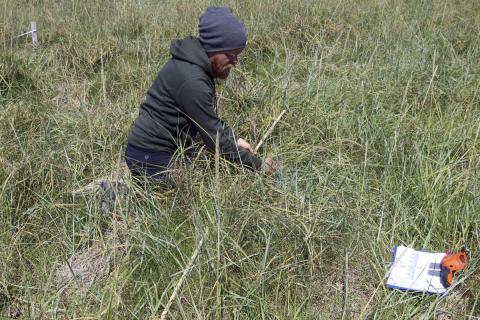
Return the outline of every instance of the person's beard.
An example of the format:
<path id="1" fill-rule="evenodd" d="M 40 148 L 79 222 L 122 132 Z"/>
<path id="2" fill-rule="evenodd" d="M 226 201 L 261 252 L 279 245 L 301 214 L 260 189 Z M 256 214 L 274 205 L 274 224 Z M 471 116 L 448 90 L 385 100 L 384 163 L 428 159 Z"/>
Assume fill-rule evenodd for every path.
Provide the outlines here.
<path id="1" fill-rule="evenodd" d="M 218 76 L 217 77 L 224 80 L 228 78 L 230 72 L 233 67 L 233 65 L 232 64 L 228 64 L 218 72 Z"/>

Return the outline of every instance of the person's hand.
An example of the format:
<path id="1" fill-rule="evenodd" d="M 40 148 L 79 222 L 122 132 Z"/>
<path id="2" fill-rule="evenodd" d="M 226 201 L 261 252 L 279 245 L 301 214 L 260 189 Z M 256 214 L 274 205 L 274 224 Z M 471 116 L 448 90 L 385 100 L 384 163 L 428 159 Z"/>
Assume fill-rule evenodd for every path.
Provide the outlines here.
<path id="1" fill-rule="evenodd" d="M 253 154 L 255 154 L 254 150 L 250 144 L 245 140 L 241 138 L 240 137 L 237 141 L 237 145 L 240 147 L 249 151 Z"/>
<path id="2" fill-rule="evenodd" d="M 279 167 L 279 166 L 278 162 L 269 157 L 267 157 L 263 162 L 262 167 L 262 171 L 267 175 L 271 175 L 277 171 Z"/>

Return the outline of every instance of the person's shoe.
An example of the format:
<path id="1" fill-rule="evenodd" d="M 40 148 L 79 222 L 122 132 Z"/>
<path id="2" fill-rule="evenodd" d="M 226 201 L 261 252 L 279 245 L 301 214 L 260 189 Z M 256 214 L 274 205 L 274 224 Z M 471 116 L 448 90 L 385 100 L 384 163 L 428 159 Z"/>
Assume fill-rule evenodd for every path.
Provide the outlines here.
<path id="1" fill-rule="evenodd" d="M 101 190 L 102 188 L 103 193 L 101 197 L 101 206 L 100 208 L 104 216 L 109 216 L 111 211 L 114 207 L 117 199 L 121 201 L 125 199 L 128 192 L 128 188 L 126 184 L 121 182 L 110 182 L 107 180 L 105 180 L 100 183 Z"/>

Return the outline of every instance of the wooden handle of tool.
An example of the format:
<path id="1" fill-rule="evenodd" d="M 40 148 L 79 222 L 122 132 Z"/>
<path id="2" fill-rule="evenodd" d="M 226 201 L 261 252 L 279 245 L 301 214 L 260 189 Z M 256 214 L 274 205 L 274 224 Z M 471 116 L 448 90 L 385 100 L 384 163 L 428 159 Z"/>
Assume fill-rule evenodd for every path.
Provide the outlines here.
<path id="1" fill-rule="evenodd" d="M 286 111 L 286 109 L 284 109 L 274 122 L 270 128 L 269 128 L 260 141 L 257 145 L 254 150 L 254 153 L 258 153 L 257 152 L 260 148 L 266 139 L 272 132 L 274 128 Z"/>

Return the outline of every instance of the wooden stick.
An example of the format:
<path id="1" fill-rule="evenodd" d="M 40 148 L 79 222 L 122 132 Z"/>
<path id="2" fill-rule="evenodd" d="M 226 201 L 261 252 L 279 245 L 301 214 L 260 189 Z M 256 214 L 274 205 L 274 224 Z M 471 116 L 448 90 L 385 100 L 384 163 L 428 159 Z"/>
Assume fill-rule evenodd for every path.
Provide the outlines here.
<path id="1" fill-rule="evenodd" d="M 30 31 L 32 35 L 32 45 L 33 49 L 36 49 L 38 46 L 37 29 L 36 23 L 35 21 L 31 21 L 31 31 Z"/>
<path id="2" fill-rule="evenodd" d="M 284 109 L 274 122 L 271 127 L 270 127 L 257 145 L 254 150 L 254 153 L 258 153 L 257 152 L 260 148 L 266 139 L 272 132 L 274 128 L 286 111 L 286 109 Z"/>
<path id="3" fill-rule="evenodd" d="M 177 283 L 171 296 L 170 297 L 168 302 L 166 306 L 161 315 L 160 320 L 165 320 L 168 312 L 172 303 L 176 297 L 178 293 L 178 292 L 181 287 L 195 260 L 203 244 L 203 238 L 202 238 L 196 248 L 190 260 L 188 265 L 184 270 L 181 277 Z"/>

